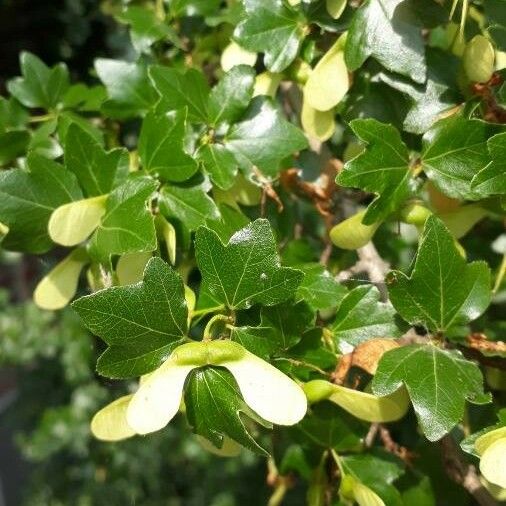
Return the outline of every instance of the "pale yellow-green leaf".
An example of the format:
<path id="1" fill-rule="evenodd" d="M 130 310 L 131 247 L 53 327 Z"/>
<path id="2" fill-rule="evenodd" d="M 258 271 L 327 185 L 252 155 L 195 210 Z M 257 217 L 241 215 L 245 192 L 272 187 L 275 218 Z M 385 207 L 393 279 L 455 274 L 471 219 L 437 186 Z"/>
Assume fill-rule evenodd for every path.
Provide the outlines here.
<path id="1" fill-rule="evenodd" d="M 185 300 L 186 300 L 188 311 L 188 321 L 190 322 L 192 318 L 192 314 L 195 309 L 196 305 L 196 297 L 195 293 L 190 287 L 185 284 L 184 287 Z"/>
<path id="2" fill-rule="evenodd" d="M 309 105 L 306 99 L 304 99 L 301 114 L 301 124 L 306 134 L 310 137 L 315 138 L 323 142 L 329 139 L 334 133 L 336 126 L 333 109 L 326 111 L 318 111 Z"/>
<path id="3" fill-rule="evenodd" d="M 362 483 L 355 479 L 354 490 L 354 496 L 355 500 L 359 506 L 385 506 L 384 501 L 373 491 Z"/>
<path id="4" fill-rule="evenodd" d="M 470 81 L 482 83 L 488 81 L 492 76 L 494 70 L 495 56 L 494 48 L 489 40 L 484 36 L 479 34 L 474 37 L 466 44 L 463 57 L 463 64 L 465 72 Z"/>
<path id="5" fill-rule="evenodd" d="M 185 380 L 191 370 L 196 367 L 192 365 L 177 365 L 170 358 L 144 381 L 132 398 L 127 409 L 127 423 L 137 434 L 147 434 L 164 428 L 177 413 L 181 402 Z"/>
<path id="6" fill-rule="evenodd" d="M 345 249 L 352 250 L 360 248 L 366 245 L 372 238 L 381 223 L 379 222 L 369 225 L 365 225 L 361 222 L 366 212 L 365 210 L 359 212 L 347 219 L 339 223 L 332 228 L 330 232 L 330 238 L 334 245 L 340 248 Z"/>
<path id="7" fill-rule="evenodd" d="M 34 292 L 33 297 L 35 304 L 42 309 L 51 310 L 55 310 L 63 308 L 71 301 L 75 294 L 77 289 L 79 277 L 82 269 L 88 261 L 87 254 L 83 248 L 77 248 L 61 261 L 45 276 L 41 280 L 38 284 Z"/>
<path id="8" fill-rule="evenodd" d="M 251 353 L 247 352 L 243 359 L 222 363 L 233 375 L 236 380 L 244 400 L 252 410 L 265 420 L 278 425 L 293 425 L 299 422 L 304 416 L 307 410 L 307 401 L 303 389 L 290 378 L 270 364 Z"/>
<path id="9" fill-rule="evenodd" d="M 255 81 L 254 87 L 253 96 L 265 95 L 266 96 L 275 97 L 278 87 L 281 81 L 282 75 L 278 73 L 273 73 L 266 71 L 256 76 Z"/>
<path id="10" fill-rule="evenodd" d="M 393 393 L 383 397 L 379 397 L 369 393 L 348 388 L 338 385 L 334 385 L 334 392 L 329 398 L 330 401 L 335 403 L 359 419 L 371 422 L 389 422 L 398 420 L 404 416 L 409 408 L 409 397 L 405 388 L 403 386 Z"/>
<path id="11" fill-rule="evenodd" d="M 85 240 L 97 227 L 100 223 L 100 219 L 104 215 L 107 195 L 102 195 L 69 203 L 55 209 L 51 215 L 48 225 L 49 234 L 52 240 L 57 243 L 66 246 L 73 246 L 78 244 Z"/>
<path id="12" fill-rule="evenodd" d="M 490 482 L 503 488 L 506 488 L 506 437 L 504 437 L 495 441 L 489 446 L 487 447 L 480 460 L 480 471 L 485 478 Z"/>
<path id="13" fill-rule="evenodd" d="M 461 206 L 454 210 L 440 214 L 439 217 L 445 224 L 455 238 L 459 239 L 466 235 L 478 222 L 487 216 L 487 211 L 478 205 L 474 204 L 467 205 Z"/>
<path id="14" fill-rule="evenodd" d="M 157 215 L 155 219 L 155 223 L 158 234 L 160 238 L 164 240 L 166 247 L 168 257 L 171 264 L 175 266 L 176 256 L 176 232 L 174 226 L 161 215 Z"/>
<path id="15" fill-rule="evenodd" d="M 326 7 L 328 12 L 332 18 L 337 19 L 341 16 L 345 8 L 346 8 L 347 0 L 326 0 Z"/>
<path id="16" fill-rule="evenodd" d="M 136 252 L 127 254 L 121 256 L 118 261 L 116 267 L 116 273 L 118 280 L 120 286 L 124 286 L 134 284 L 142 281 L 144 269 L 147 263 L 152 256 L 152 252 Z"/>
<path id="17" fill-rule="evenodd" d="M 114 401 L 103 408 L 95 414 L 91 422 L 91 433 L 98 439 L 111 442 L 129 438 L 137 433 L 128 425 L 126 418 L 126 412 L 133 395 L 126 395 Z"/>
<path id="18" fill-rule="evenodd" d="M 497 501 L 501 502 L 502 501 L 506 501 L 506 488 L 501 487 L 492 483 L 487 480 L 481 474 L 480 481 L 483 485 Z"/>
<path id="19" fill-rule="evenodd" d="M 235 457 L 239 454 L 241 450 L 241 446 L 233 440 L 227 436 L 223 436 L 222 447 L 218 448 L 207 439 L 197 434 L 196 437 L 201 446 L 207 451 L 215 455 L 223 457 Z"/>
<path id="20" fill-rule="evenodd" d="M 217 188 L 213 189 L 213 194 L 217 202 L 226 203 L 235 207 L 238 203 L 244 206 L 255 206 L 259 204 L 261 200 L 262 192 L 261 188 L 256 185 L 239 173 L 237 176 L 233 186 L 228 190 L 224 191 Z"/>
<path id="21" fill-rule="evenodd" d="M 313 108 L 320 111 L 326 111 L 336 106 L 342 99 L 348 91 L 350 84 L 348 73 L 344 58 L 344 44 L 345 36 L 342 35 L 320 60 L 315 67 L 304 87 L 304 99 Z"/>
<path id="22" fill-rule="evenodd" d="M 249 51 L 243 48 L 236 43 L 232 41 L 223 51 L 221 57 L 221 66 L 224 71 L 229 71 L 233 67 L 237 65 L 243 64 L 252 66 L 256 64 L 257 54 Z"/>
<path id="23" fill-rule="evenodd" d="M 477 453 L 481 456 L 486 450 L 486 449 L 496 441 L 500 439 L 506 438 L 506 426 L 488 432 L 477 438 L 474 446 Z"/>

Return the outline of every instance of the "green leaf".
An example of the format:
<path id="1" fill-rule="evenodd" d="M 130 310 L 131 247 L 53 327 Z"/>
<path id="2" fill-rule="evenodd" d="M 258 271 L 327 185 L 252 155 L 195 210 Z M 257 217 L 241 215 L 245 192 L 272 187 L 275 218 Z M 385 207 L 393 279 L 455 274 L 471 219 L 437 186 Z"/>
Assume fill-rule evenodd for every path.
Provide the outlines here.
<path id="1" fill-rule="evenodd" d="M 248 171 L 254 166 L 258 167 L 266 176 L 275 176 L 279 169 L 279 164 L 281 160 L 299 150 L 305 149 L 308 145 L 307 140 L 302 131 L 284 119 L 271 100 L 266 97 L 256 97 L 250 105 L 242 121 L 233 125 L 225 139 L 225 147 L 233 152 L 241 167 Z"/>
<path id="2" fill-rule="evenodd" d="M 211 179 L 213 183 L 223 190 L 227 190 L 233 186 L 238 169 L 238 164 L 233 153 L 223 145 L 218 143 L 206 144 L 200 147 L 196 155 Z"/>
<path id="3" fill-rule="evenodd" d="M 290 430 L 290 434 L 298 441 L 306 447 L 308 444 L 327 449 L 331 448 L 337 451 L 352 451 L 358 449 L 361 444 L 361 439 L 365 434 L 365 424 L 359 423 L 356 419 L 334 404 L 330 402 L 322 402 L 312 406 L 308 415 L 296 426 Z"/>
<path id="4" fill-rule="evenodd" d="M 222 122 L 231 124 L 238 120 L 247 107 L 253 95 L 253 90 L 255 82 L 255 71 L 251 66 L 245 65 L 239 65 L 234 67 L 228 72 L 223 77 L 219 82 L 212 90 L 209 96 L 208 112 L 209 116 L 209 122 L 212 126 Z"/>
<path id="5" fill-rule="evenodd" d="M 255 440 L 241 418 L 242 413 L 255 420 L 259 419 L 246 404 L 242 398 L 238 387 L 231 373 L 220 368 L 208 367 L 198 369 L 192 372 L 185 391 L 185 402 L 187 418 L 195 433 L 204 437 L 216 447 L 221 448 L 224 436 L 227 436 L 238 443 L 254 452 L 266 455 L 268 451 Z"/>
<path id="6" fill-rule="evenodd" d="M 101 143 L 77 124 L 73 122 L 68 129 L 65 141 L 65 168 L 74 173 L 84 191 L 85 195 L 89 197 L 103 195 L 109 193 L 113 187 L 125 180 L 128 174 L 129 166 L 128 152 L 124 149 L 114 149 L 108 152 L 103 147 Z"/>
<path id="7" fill-rule="evenodd" d="M 414 83 L 408 79 L 392 73 L 382 72 L 379 76 L 383 82 L 407 95 L 410 106 L 403 123 L 404 129 L 409 132 L 421 134 L 427 131 L 441 116 L 445 112 L 459 102 L 460 97 L 456 91 L 457 87 L 456 78 L 460 64 L 460 60 L 447 52 L 433 48 L 427 50 L 427 80 L 425 84 Z"/>
<path id="8" fill-rule="evenodd" d="M 380 302 L 380 292 L 375 286 L 359 286 L 348 293 L 340 303 L 333 323 L 331 328 L 337 345 L 344 351 L 349 351 L 349 346 L 354 347 L 367 340 L 380 337 L 387 338 L 399 337 L 402 333 L 403 328 L 401 323 L 396 317 L 396 312 L 390 303 Z"/>
<path id="9" fill-rule="evenodd" d="M 432 345 L 408 345 L 386 352 L 381 358 L 373 383 L 373 390 L 376 395 L 384 396 L 392 393 L 404 384 L 408 391 L 421 427 L 426 437 L 431 441 L 436 441 L 449 432 L 464 416 L 465 400 L 478 404 L 488 403 L 491 397 L 483 392 L 483 378 L 477 365 L 464 359 L 460 352 L 443 350 Z"/>
<path id="10" fill-rule="evenodd" d="M 411 173 L 408 168 L 409 162 L 409 153 L 398 132 L 393 126 L 384 124 L 374 119 L 357 120 L 350 122 L 352 130 L 362 142 L 366 143 L 366 148 L 361 154 L 346 163 L 336 180 L 341 185 L 358 188 L 379 194 L 369 206 L 363 220 L 363 224 L 370 225 L 384 219 L 399 208 L 409 195 L 411 191 L 410 184 Z"/>
<path id="11" fill-rule="evenodd" d="M 99 58 L 95 62 L 95 69 L 100 79 L 107 89 L 108 99 L 104 103 L 102 108 L 104 113 L 114 118 L 122 119 L 141 115 L 147 112 L 156 101 L 156 94 L 151 85 L 148 78 L 145 66 L 139 63 L 130 63 L 118 60 L 106 59 Z"/>
<path id="12" fill-rule="evenodd" d="M 51 68 L 47 67 L 38 57 L 28 52 L 22 52 L 20 56 L 20 64 L 23 77 L 16 78 L 8 82 L 7 87 L 10 93 L 20 102 L 27 107 L 34 108 L 39 107 L 47 109 L 52 109 L 59 103 L 69 86 L 69 77 L 67 67 L 61 63 Z"/>
<path id="13" fill-rule="evenodd" d="M 481 196 L 486 196 L 506 193 L 506 169 L 505 165 L 506 155 L 506 132 L 495 135 L 487 140 L 487 144 L 489 153 L 492 161 L 473 177 L 471 184 L 471 190 L 478 192 Z"/>
<path id="14" fill-rule="evenodd" d="M 156 42 L 164 39 L 168 39 L 175 43 L 177 39 L 172 28 L 170 27 L 157 17 L 156 13 L 144 7 L 138 6 L 129 6 L 122 12 L 115 17 L 120 21 L 124 23 L 130 25 L 130 33 L 132 44 L 138 53 L 149 53 L 151 45 Z"/>
<path id="15" fill-rule="evenodd" d="M 158 367 L 182 341 L 187 331 L 187 307 L 184 295 L 184 287 L 180 276 L 159 258 L 153 258 L 147 263 L 142 283 L 121 287 L 112 287 L 81 298 L 73 302 L 72 306 L 89 330 L 104 340 L 109 346 L 97 363 L 97 371 L 104 376 L 115 378 L 126 378 L 139 376 L 150 372 Z"/>
<path id="16" fill-rule="evenodd" d="M 309 306 L 315 310 L 321 310 L 336 307 L 342 299 L 346 293 L 346 288 L 342 285 L 320 264 L 314 263 L 297 265 L 295 266 L 304 273 L 304 277 L 297 291 L 296 298 L 305 301 Z"/>
<path id="17" fill-rule="evenodd" d="M 4 133 L 0 133 L 0 165 L 4 165 L 16 159 L 16 158 L 25 154 L 30 140 L 30 136 L 27 130 L 20 130 L 16 131 L 9 131 Z"/>
<path id="18" fill-rule="evenodd" d="M 234 34 L 237 41 L 243 48 L 255 52 L 264 52 L 264 64 L 272 72 L 280 72 L 286 69 L 291 62 L 295 59 L 305 35 L 304 18 L 295 10 L 290 9 L 280 0 L 242 0 L 247 14 L 245 18 L 236 28 Z"/>
<path id="19" fill-rule="evenodd" d="M 188 179 L 199 169 L 196 161 L 184 151 L 184 141 L 186 125 L 186 110 L 181 110 L 169 115 L 157 115 L 151 112 L 144 118 L 140 135 L 138 150 L 143 167 L 149 172 L 157 176 L 163 181 L 169 181 L 180 182 Z"/>
<path id="20" fill-rule="evenodd" d="M 297 270 L 285 267 L 281 267 L 272 230 L 267 220 L 259 219 L 234 234 L 225 246 L 217 234 L 208 228 L 202 227 L 196 232 L 195 245 L 197 262 L 202 275 L 203 290 L 210 293 L 216 300 L 225 304 L 232 309 L 244 309 L 254 304 L 273 305 L 283 302 L 294 294 L 303 277 L 303 273 Z"/>
<path id="21" fill-rule="evenodd" d="M 157 244 L 153 217 L 148 208 L 146 203 L 157 187 L 157 182 L 145 177 L 138 177 L 128 180 L 112 192 L 107 200 L 106 211 L 91 240 L 91 251 L 99 258 L 103 260 L 107 259 L 114 254 L 122 254 L 132 252 L 151 251 L 155 249 Z"/>
<path id="22" fill-rule="evenodd" d="M 209 86 L 203 74 L 199 71 L 195 69 L 188 69 L 184 74 L 175 69 L 161 66 L 150 66 L 149 75 L 154 86 L 161 97 L 161 101 L 157 109 L 159 111 L 168 111 L 180 109 L 184 107 L 188 107 L 188 115 L 190 120 L 195 121 L 206 122 L 208 117 L 208 104 Z"/>
<path id="23" fill-rule="evenodd" d="M 478 188 L 472 189 L 471 183 L 474 176 L 488 165 L 490 158 L 487 146 L 488 138 L 500 131 L 501 127 L 476 119 L 467 119 L 457 115 L 441 120 L 432 127 L 423 137 L 424 147 L 422 154 L 422 161 L 425 173 L 430 178 L 440 191 L 453 198 L 477 200 L 482 196 Z"/>
<path id="24" fill-rule="evenodd" d="M 205 224 L 207 220 L 215 220 L 220 218 L 220 213 L 213 200 L 206 193 L 210 190 L 209 185 L 205 183 L 194 185 L 166 185 L 160 190 L 159 203 L 162 214 L 169 218 L 176 218 L 190 231 L 196 230 L 200 226 Z"/>
<path id="25" fill-rule="evenodd" d="M 424 44 L 420 27 L 415 25 L 409 2 L 402 0 L 369 0 L 358 9 L 354 16 L 348 32 L 345 54 L 346 66 L 352 71 L 357 70 L 370 55 L 389 70 L 399 73 L 408 77 L 419 83 L 424 83 L 426 76 L 426 68 L 424 54 Z"/>
<path id="26" fill-rule="evenodd" d="M 387 278 L 390 299 L 394 307 L 405 320 L 414 325 L 422 325 L 431 331 L 443 332 L 454 326 L 463 325 L 479 317 L 488 306 L 491 298 L 490 280 L 490 270 L 485 262 L 474 262 L 468 265 L 457 249 L 453 237 L 440 220 L 433 215 L 427 219 L 423 233 L 420 238 L 415 264 L 410 277 L 398 271 L 392 271 Z"/>
<path id="27" fill-rule="evenodd" d="M 2 247 L 6 249 L 40 254 L 49 250 L 53 244 L 48 234 L 47 225 L 52 212 L 61 205 L 82 198 L 81 191 L 74 175 L 64 169 L 58 164 L 37 154 L 31 154 L 28 158 L 28 164 L 29 170 L 15 169 L 0 171 L 0 222 L 9 227 L 9 232 L 2 242 Z"/>

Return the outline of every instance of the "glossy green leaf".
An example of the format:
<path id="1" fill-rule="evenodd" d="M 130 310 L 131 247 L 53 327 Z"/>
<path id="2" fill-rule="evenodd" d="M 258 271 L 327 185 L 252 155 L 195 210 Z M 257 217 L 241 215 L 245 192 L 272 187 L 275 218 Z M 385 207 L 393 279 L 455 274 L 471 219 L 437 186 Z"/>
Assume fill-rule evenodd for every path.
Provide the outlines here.
<path id="1" fill-rule="evenodd" d="M 341 185 L 360 188 L 364 190 L 378 194 L 376 198 L 369 206 L 363 220 L 363 224 L 370 225 L 385 218 L 398 209 L 411 192 L 410 185 L 411 174 L 408 169 L 409 155 L 407 148 L 401 139 L 399 133 L 393 126 L 383 124 L 373 119 L 353 120 L 350 125 L 359 139 L 366 144 L 365 150 L 360 154 L 345 164 L 343 171 L 339 173 L 336 181 Z"/>
<path id="2" fill-rule="evenodd" d="M 148 111 L 152 105 L 156 102 L 156 94 L 152 88 L 148 78 L 145 66 L 140 63 L 130 63 L 118 60 L 106 59 L 99 58 L 95 62 L 95 69 L 100 79 L 107 89 L 108 98 L 103 105 L 103 109 L 104 113 L 112 117 L 121 119 L 141 115 Z"/>
<path id="3" fill-rule="evenodd" d="M 206 144 L 200 147 L 196 155 L 211 179 L 213 183 L 223 190 L 227 190 L 233 186 L 235 181 L 238 169 L 238 164 L 233 153 L 223 145 L 218 143 Z"/>
<path id="4" fill-rule="evenodd" d="M 238 43 L 247 50 L 264 53 L 264 63 L 271 72 L 282 72 L 296 57 L 305 34 L 304 29 L 304 19 L 296 11 L 289 8 L 280 0 L 243 0 L 247 16 L 235 29 L 234 35 Z"/>
<path id="5" fill-rule="evenodd" d="M 187 309 L 182 281 L 178 274 L 159 258 L 152 258 L 145 269 L 143 283 L 121 287 L 112 287 L 78 299 L 72 305 L 90 331 L 102 338 L 109 346 L 98 361 L 97 368 L 101 374 L 108 377 L 121 378 L 135 377 L 149 372 L 157 368 L 176 346 L 180 344 L 187 331 Z"/>
<path id="6" fill-rule="evenodd" d="M 246 109 L 252 97 L 255 80 L 255 72 L 253 68 L 247 65 L 238 65 L 229 70 L 212 90 L 209 96 L 208 112 L 209 116 L 209 121 L 211 125 L 216 125 L 221 122 L 225 122 L 230 124 L 238 120 Z"/>
<path id="7" fill-rule="evenodd" d="M 48 234 L 47 225 L 52 212 L 61 205 L 82 198 L 82 194 L 74 175 L 66 170 L 60 165 L 39 155 L 31 154 L 28 159 L 29 170 L 19 169 L 4 170 L 0 172 L 0 221 L 9 227 L 9 232 L 2 242 L 2 248 L 40 254 L 49 250 L 53 244 Z"/>
<path id="8" fill-rule="evenodd" d="M 464 416 L 465 401 L 481 404 L 489 402 L 490 397 L 483 392 L 483 378 L 477 365 L 464 359 L 459 352 L 443 350 L 433 345 L 418 345 L 414 344 L 387 351 L 381 358 L 373 383 L 373 392 L 381 396 L 390 394 L 404 384 L 407 389 L 423 432 L 430 441 L 436 441 L 449 432 Z"/>
<path id="9" fill-rule="evenodd" d="M 140 134 L 138 150 L 141 162 L 145 170 L 158 177 L 163 181 L 169 181 L 180 182 L 189 179 L 198 169 L 197 163 L 184 149 L 184 141 L 186 125 L 186 111 L 182 110 L 170 115 L 157 115 L 151 112 L 144 118 Z"/>
<path id="10" fill-rule="evenodd" d="M 147 201 L 157 187 L 157 183 L 149 178 L 140 177 L 128 180 L 122 185 L 116 188 L 109 196 L 106 207 L 106 211 L 100 223 L 91 240 L 91 248 L 94 254 L 103 259 L 108 259 L 110 255 L 144 251 L 153 251 L 156 247 L 156 234 L 152 215 L 147 206 Z"/>
<path id="11" fill-rule="evenodd" d="M 161 102 L 158 106 L 158 110 L 171 111 L 187 107 L 189 119 L 195 121 L 206 122 L 208 117 L 208 104 L 209 86 L 203 74 L 199 71 L 195 69 L 188 69 L 184 74 L 173 68 L 158 66 L 151 66 L 149 70 L 149 76 L 161 98 Z"/>
<path id="12" fill-rule="evenodd" d="M 345 55 L 347 65 L 350 70 L 357 70 L 370 55 L 389 70 L 405 75 L 419 83 L 424 83 L 426 76 L 426 67 L 424 55 L 424 45 L 420 27 L 414 23 L 410 4 L 401 0 L 369 0 L 358 9 L 354 16 L 348 32 Z"/>
<path id="13" fill-rule="evenodd" d="M 114 149 L 108 152 L 103 147 L 96 139 L 78 125 L 74 123 L 68 127 L 65 143 L 65 168 L 75 174 L 86 196 L 92 197 L 109 193 L 113 187 L 125 180 L 128 174 L 129 165 L 128 152 L 123 149 Z"/>
<path id="14" fill-rule="evenodd" d="M 226 245 L 222 243 L 217 234 L 208 228 L 202 227 L 196 232 L 195 245 L 197 262 L 202 275 L 203 289 L 219 301 L 234 309 L 247 308 L 256 303 L 267 305 L 274 305 L 284 301 L 294 294 L 303 277 L 303 272 L 286 267 L 281 267 L 272 230 L 267 220 L 259 219 L 234 234 Z"/>
<path id="15" fill-rule="evenodd" d="M 338 305 L 346 293 L 346 288 L 335 279 L 333 275 L 320 264 L 312 263 L 314 264 L 304 264 L 296 265 L 297 268 L 304 272 L 304 277 L 297 291 L 296 298 L 300 300 L 304 300 L 309 306 L 316 310 L 328 309 Z"/>
<path id="16" fill-rule="evenodd" d="M 219 449 L 223 446 L 224 437 L 228 437 L 256 453 L 267 454 L 267 450 L 257 442 L 246 427 L 241 417 L 245 415 L 256 420 L 259 419 L 246 404 L 242 398 L 236 383 L 231 373 L 220 368 L 201 368 L 194 371 L 190 376 L 185 394 L 186 416 L 195 433 L 204 437 Z"/>
<path id="17" fill-rule="evenodd" d="M 506 154 L 506 132 L 492 136 L 488 139 L 487 144 L 488 150 L 492 161 L 476 174 L 471 181 L 471 190 L 477 192 L 483 196 L 502 194 L 506 194 L 506 170 L 505 166 Z"/>
<path id="18" fill-rule="evenodd" d="M 467 119 L 457 115 L 440 121 L 423 136 L 424 148 L 422 154 L 422 161 L 425 173 L 440 191 L 453 198 L 475 200 L 481 197 L 478 187 L 473 188 L 471 184 L 473 177 L 487 166 L 490 160 L 487 144 L 489 138 L 500 131 L 501 127 L 476 119 Z"/>
<path id="19" fill-rule="evenodd" d="M 431 331 L 445 331 L 453 326 L 463 325 L 475 319 L 483 313 L 490 303 L 491 289 L 490 270 L 485 262 L 475 262 L 468 264 L 460 254 L 450 233 L 438 218 L 431 216 L 427 220 L 421 237 L 413 270 L 410 277 L 396 270 L 390 273 L 387 281 L 391 302 L 402 317 L 411 324 L 422 325 Z"/>
<path id="20" fill-rule="evenodd" d="M 10 81 L 7 86 L 10 93 L 20 102 L 27 107 L 34 108 L 39 107 L 47 109 L 52 109 L 59 103 L 69 86 L 69 77 L 67 67 L 63 64 L 59 64 L 51 68 L 47 67 L 38 57 L 28 52 L 22 52 L 20 56 L 20 64 L 23 77 L 19 77 Z"/>
<path id="21" fill-rule="evenodd" d="M 208 196 L 209 186 L 203 183 L 195 185 L 183 185 L 179 186 L 173 185 L 165 185 L 160 192 L 159 203 L 162 214 L 169 218 L 176 218 L 190 231 L 196 230 L 200 226 L 206 223 L 207 220 L 219 219 L 220 215 L 217 207 L 213 200 Z"/>
<path id="22" fill-rule="evenodd" d="M 331 328 L 337 345 L 344 351 L 349 351 L 350 346 L 354 347 L 363 342 L 375 338 L 391 338 L 400 337 L 403 329 L 402 324 L 396 316 L 396 312 L 390 303 L 380 302 L 380 292 L 375 286 L 360 286 L 350 291 L 344 298 L 339 305 L 334 321 Z"/>
<path id="23" fill-rule="evenodd" d="M 242 121 L 233 125 L 225 139 L 225 147 L 233 152 L 240 165 L 246 170 L 251 170 L 253 166 L 257 166 L 266 176 L 275 176 L 279 169 L 279 164 L 281 160 L 297 151 L 307 147 L 307 140 L 301 131 L 283 118 L 280 112 L 274 105 L 272 101 L 265 97 L 256 97 L 252 102 Z"/>

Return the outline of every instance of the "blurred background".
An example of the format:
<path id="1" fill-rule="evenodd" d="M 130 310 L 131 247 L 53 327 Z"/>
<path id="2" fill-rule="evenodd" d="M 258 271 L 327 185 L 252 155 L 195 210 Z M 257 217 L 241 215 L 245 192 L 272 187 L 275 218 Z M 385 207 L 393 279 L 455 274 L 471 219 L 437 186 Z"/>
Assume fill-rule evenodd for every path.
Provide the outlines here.
<path id="1" fill-rule="evenodd" d="M 228 460 L 215 457 L 204 451 L 180 420 L 148 438 L 136 438 L 117 444 L 104 444 L 92 440 L 89 431 L 89 420 L 95 411 L 129 386 L 118 382 L 108 383 L 94 374 L 94 365 L 100 350 L 94 338 L 85 331 L 70 308 L 54 313 L 38 309 L 30 300 L 37 281 L 58 258 L 58 250 L 43 258 L 0 251 L 0 506 L 37 505 L 119 506 L 130 505 L 209 505 L 216 506 L 265 504 L 269 491 L 265 481 L 265 461 L 245 452 L 238 458 Z M 95 57 L 127 58 L 132 51 L 125 26 L 118 25 L 108 14 L 108 1 L 93 0 L 0 0 L 0 94 L 5 95 L 6 80 L 19 74 L 19 53 L 24 50 L 33 52 L 49 65 L 64 60 L 69 67 L 73 81 L 89 81 Z"/>

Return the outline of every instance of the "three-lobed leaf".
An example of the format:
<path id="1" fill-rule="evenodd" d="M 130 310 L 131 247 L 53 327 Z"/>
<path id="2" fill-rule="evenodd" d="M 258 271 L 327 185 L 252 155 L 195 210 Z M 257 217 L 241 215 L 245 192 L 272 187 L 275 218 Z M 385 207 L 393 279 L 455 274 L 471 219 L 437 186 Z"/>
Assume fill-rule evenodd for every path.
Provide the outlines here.
<path id="1" fill-rule="evenodd" d="M 147 264 L 142 282 L 134 285 L 108 288 L 76 300 L 72 305 L 90 331 L 102 338 L 109 346 L 99 359 L 96 370 L 105 376 L 115 378 L 129 378 L 148 373 L 157 368 L 169 355 L 174 348 L 181 343 L 187 332 L 187 320 L 188 312 L 184 294 L 183 282 L 177 273 L 159 258 L 153 258 Z"/>

